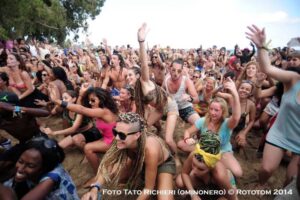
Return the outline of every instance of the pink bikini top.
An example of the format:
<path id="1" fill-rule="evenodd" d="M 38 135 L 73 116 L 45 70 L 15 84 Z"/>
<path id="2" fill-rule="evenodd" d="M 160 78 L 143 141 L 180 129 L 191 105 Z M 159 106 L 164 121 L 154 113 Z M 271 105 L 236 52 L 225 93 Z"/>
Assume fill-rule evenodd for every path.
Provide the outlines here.
<path id="1" fill-rule="evenodd" d="M 27 89 L 27 88 L 25 84 L 26 83 L 15 84 L 17 83 L 9 83 L 9 86 L 13 87 L 17 89 Z"/>

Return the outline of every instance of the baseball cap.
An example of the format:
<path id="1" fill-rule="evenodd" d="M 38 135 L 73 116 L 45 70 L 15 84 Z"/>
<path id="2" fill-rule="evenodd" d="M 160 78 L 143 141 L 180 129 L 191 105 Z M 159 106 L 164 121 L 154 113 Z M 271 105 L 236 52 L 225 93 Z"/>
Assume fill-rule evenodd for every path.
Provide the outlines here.
<path id="1" fill-rule="evenodd" d="M 19 99 L 17 95 L 13 93 L 9 92 L 0 92 L 0 102 L 3 102 L 17 105 L 19 103 Z"/>

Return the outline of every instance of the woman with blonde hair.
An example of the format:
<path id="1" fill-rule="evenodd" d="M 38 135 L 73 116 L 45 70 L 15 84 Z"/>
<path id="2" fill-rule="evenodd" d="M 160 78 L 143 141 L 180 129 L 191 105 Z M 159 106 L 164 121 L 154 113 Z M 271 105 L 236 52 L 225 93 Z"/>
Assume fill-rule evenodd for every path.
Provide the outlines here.
<path id="1" fill-rule="evenodd" d="M 82 200 L 97 200 L 97 195 L 103 184 L 108 188 L 124 187 L 127 189 L 142 189 L 138 186 L 144 186 L 144 188 L 139 195 L 138 200 L 149 198 L 150 191 L 155 189 L 165 191 L 172 191 L 173 187 L 173 176 L 176 172 L 176 168 L 173 156 L 172 156 L 163 140 L 155 135 L 147 133 L 143 119 L 138 114 L 130 112 L 131 113 L 126 113 L 120 114 L 113 132 L 115 136 L 115 139 L 111 147 L 104 156 L 99 167 L 95 183 L 90 186 L 91 190 L 82 197 Z M 173 195 L 167 192 L 163 195 L 161 191 L 157 198 L 166 200 L 173 199 Z"/>
<path id="2" fill-rule="evenodd" d="M 221 152 L 222 156 L 221 159 L 221 163 L 228 169 L 237 177 L 242 177 L 242 171 L 241 167 L 238 162 L 233 156 L 232 147 L 230 140 L 232 130 L 236 127 L 239 121 L 241 114 L 241 108 L 238 93 L 234 83 L 229 77 L 224 84 L 224 88 L 229 90 L 232 96 L 232 115 L 228 118 L 228 108 L 227 104 L 225 100 L 219 97 L 215 98 L 210 102 L 208 111 L 205 117 L 203 117 L 197 120 L 194 125 L 187 129 L 184 133 L 184 140 L 178 142 L 178 147 L 184 151 L 189 152 L 193 151 L 194 147 L 195 141 L 191 136 L 193 134 L 198 133 L 200 137 L 203 132 L 209 130 L 219 135 L 221 144 Z"/>

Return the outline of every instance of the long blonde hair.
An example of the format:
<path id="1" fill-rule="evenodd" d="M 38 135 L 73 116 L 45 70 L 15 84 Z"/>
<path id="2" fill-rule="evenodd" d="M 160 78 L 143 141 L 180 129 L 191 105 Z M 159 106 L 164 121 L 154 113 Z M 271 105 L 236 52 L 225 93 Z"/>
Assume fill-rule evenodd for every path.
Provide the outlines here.
<path id="1" fill-rule="evenodd" d="M 122 170 L 126 164 L 129 157 L 128 153 L 128 149 L 117 149 L 117 140 L 115 140 L 110 148 L 105 154 L 99 166 L 97 174 L 101 173 L 108 187 L 114 187 L 118 186 L 119 182 L 120 174 Z M 132 172 L 126 184 L 127 189 L 132 189 L 137 188 L 140 178 L 139 180 L 141 174 L 144 162 L 145 152 L 145 146 L 146 142 L 147 134 L 145 127 L 145 122 L 139 115 L 135 113 L 130 112 L 128 113 L 124 113 L 120 114 L 118 122 L 122 122 L 128 124 L 139 123 L 141 135 L 137 141 L 137 156 L 134 161 L 133 167 L 131 171 Z M 113 168 L 113 174 L 111 171 Z"/>
<path id="2" fill-rule="evenodd" d="M 218 133 L 221 126 L 224 121 L 228 116 L 229 115 L 228 110 L 228 105 L 226 101 L 223 98 L 217 97 L 213 99 L 212 99 L 210 103 L 209 102 L 209 106 L 210 108 L 211 104 L 215 102 L 220 104 L 221 105 L 222 113 L 222 118 L 221 118 L 216 126 L 217 127 L 217 131 Z M 209 122 L 211 122 L 210 110 L 209 112 L 209 109 L 205 116 L 205 125 L 208 127 Z"/>

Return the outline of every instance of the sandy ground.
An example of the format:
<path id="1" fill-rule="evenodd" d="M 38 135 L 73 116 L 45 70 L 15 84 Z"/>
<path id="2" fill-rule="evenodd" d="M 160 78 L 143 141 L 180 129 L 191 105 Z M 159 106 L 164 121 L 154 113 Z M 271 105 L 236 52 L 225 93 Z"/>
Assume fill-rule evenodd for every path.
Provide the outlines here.
<path id="1" fill-rule="evenodd" d="M 243 178 L 237 180 L 237 188 L 245 190 L 253 190 L 255 184 L 256 184 L 258 172 L 260 165 L 261 159 L 256 158 L 256 148 L 258 145 L 261 135 L 257 133 L 253 132 L 248 135 L 248 141 L 249 145 L 244 149 L 248 158 L 247 161 L 243 151 L 236 155 L 237 158 L 241 165 L 244 172 Z M 71 175 L 77 187 L 79 195 L 81 196 L 88 191 L 81 186 L 92 177 L 94 176 L 92 169 L 84 158 L 83 154 L 80 150 L 76 149 L 69 149 L 65 151 L 66 153 L 66 158 L 63 164 L 66 169 Z M 282 164 L 278 170 L 275 173 L 269 180 L 269 184 L 272 189 L 279 189 L 283 184 L 285 177 L 285 173 L 286 165 Z M 53 128 L 54 130 L 58 130 L 62 128 L 62 119 L 55 117 L 47 117 L 40 120 L 44 123 L 49 127 Z M 260 199 L 267 200 L 275 198 L 273 196 L 243 195 L 239 195 L 239 199 L 244 200 L 253 200 Z M 181 139 L 185 126 L 183 122 L 178 120 L 176 129 L 175 134 L 176 140 Z M 134 199 L 137 197 L 130 195 L 128 196 L 122 196 L 106 197 L 102 199 Z M 188 196 L 176 195 L 174 199 L 189 199 Z M 180 153 L 180 157 L 183 162 L 186 156 L 182 153 Z M 7 136 L 7 134 L 0 130 L 0 134 Z"/>

